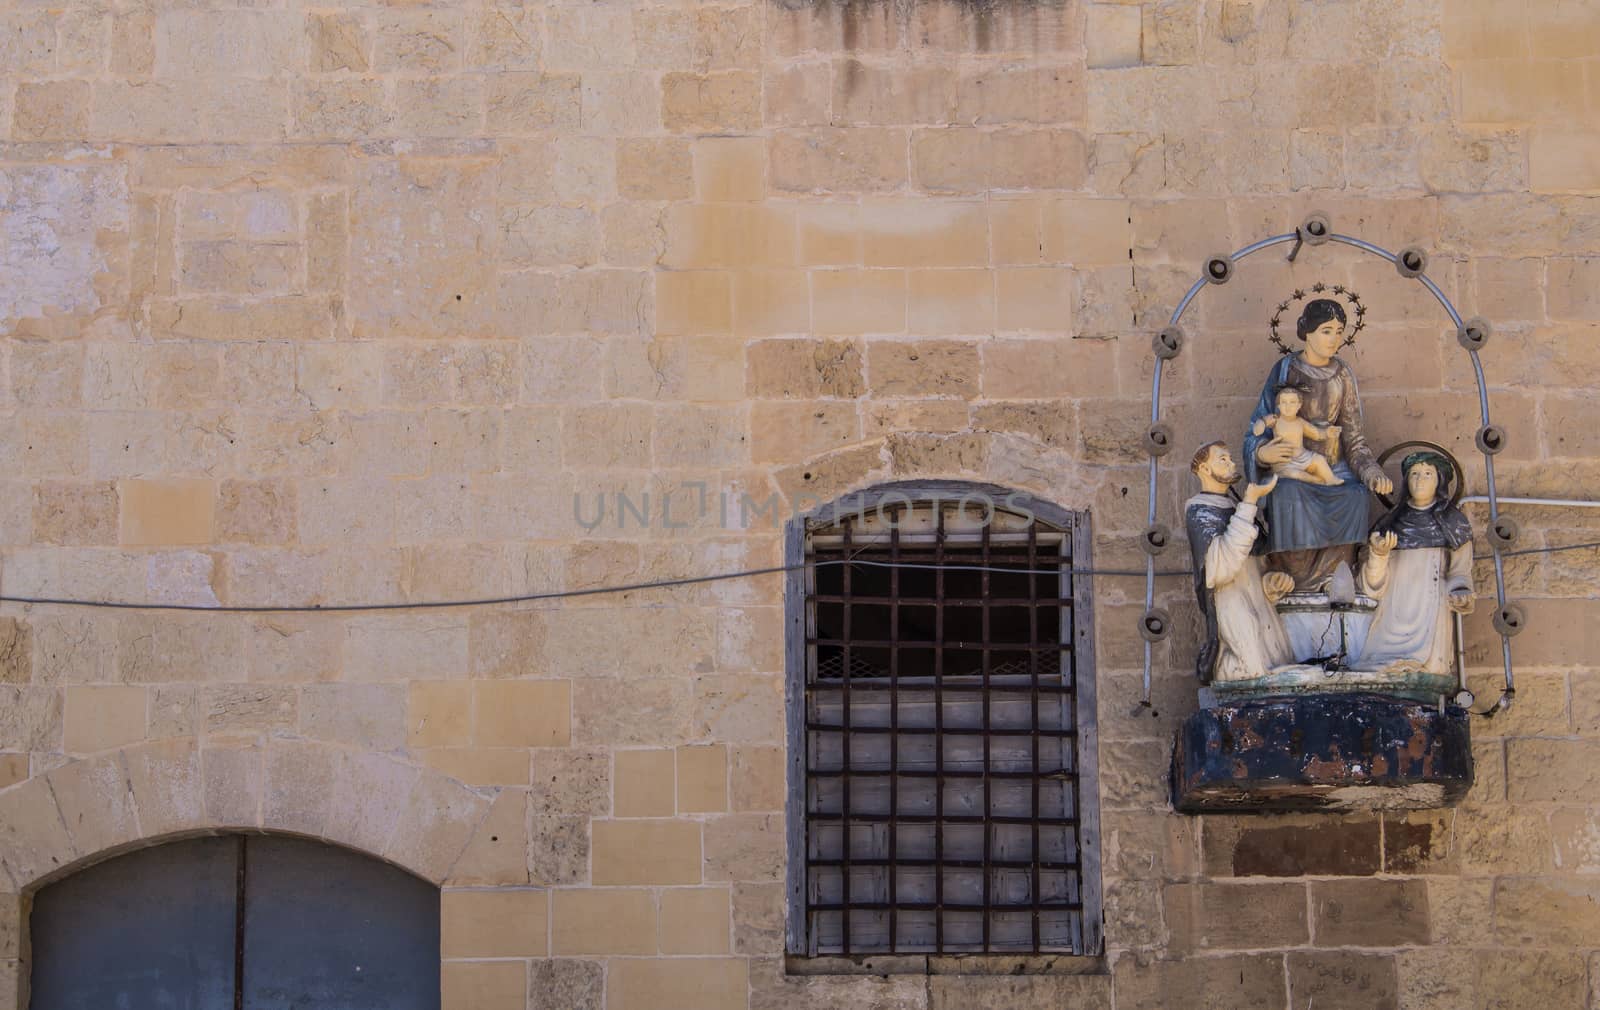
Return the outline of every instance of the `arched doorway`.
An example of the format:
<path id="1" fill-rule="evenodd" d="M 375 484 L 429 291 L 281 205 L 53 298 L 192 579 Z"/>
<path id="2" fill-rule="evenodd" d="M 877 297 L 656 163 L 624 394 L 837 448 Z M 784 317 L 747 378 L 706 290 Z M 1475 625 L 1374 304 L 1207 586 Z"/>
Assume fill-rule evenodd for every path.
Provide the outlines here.
<path id="1" fill-rule="evenodd" d="M 159 1010 L 439 1010 L 439 893 L 436 887 L 391 865 L 353 851 L 306 839 L 262 834 L 230 834 L 170 842 L 100 862 L 44 887 L 34 896 L 30 921 L 31 1010 Z"/>

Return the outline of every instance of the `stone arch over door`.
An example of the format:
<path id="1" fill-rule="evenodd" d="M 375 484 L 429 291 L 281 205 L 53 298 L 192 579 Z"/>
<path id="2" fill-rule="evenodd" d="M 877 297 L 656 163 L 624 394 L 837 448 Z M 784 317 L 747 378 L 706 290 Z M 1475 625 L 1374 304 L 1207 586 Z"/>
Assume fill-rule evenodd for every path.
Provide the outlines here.
<path id="1" fill-rule="evenodd" d="M 500 845 L 490 815 L 494 791 L 473 789 L 439 772 L 392 755 L 301 739 L 216 743 L 185 737 L 143 743 L 74 761 L 0 791 L 0 889 L 6 896 L 0 908 L 0 960 L 15 976 L 17 1006 L 26 1006 L 27 917 L 29 904 L 38 890 L 85 867 L 138 849 L 178 839 L 238 831 L 274 833 L 324 841 L 387 862 L 436 887 L 470 874 L 485 845 Z M 9 1006 L 11 982 L 0 978 L 0 1006 Z"/>
<path id="2" fill-rule="evenodd" d="M 42 887 L 30 899 L 27 1004 L 35 1010 L 89 1010 L 96 1007 L 188 1006 L 196 1010 L 330 1006 L 358 1010 L 439 1010 L 440 891 L 438 887 L 377 858 L 319 840 L 268 832 L 234 832 L 190 837 L 137 849 L 87 866 Z"/>

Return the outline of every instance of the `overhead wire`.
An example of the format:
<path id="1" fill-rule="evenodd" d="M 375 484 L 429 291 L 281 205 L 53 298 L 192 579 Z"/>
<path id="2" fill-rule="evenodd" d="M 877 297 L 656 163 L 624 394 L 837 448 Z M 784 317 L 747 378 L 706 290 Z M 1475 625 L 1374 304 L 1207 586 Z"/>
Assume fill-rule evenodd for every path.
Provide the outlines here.
<path id="1" fill-rule="evenodd" d="M 1061 568 L 1039 569 L 1009 566 L 916 563 L 863 560 L 854 556 L 848 559 L 828 559 L 695 576 L 546 592 L 454 600 L 343 604 L 259 605 L 218 605 L 102 600 L 0 594 L 0 603 L 134 610 L 222 613 L 335 613 L 446 609 L 505 605 L 687 586 L 847 564 L 883 568 L 985 572 L 1021 575 L 1078 575 L 1094 577 L 1145 578 L 1145 569 L 1091 568 Z M 1600 541 L 1587 542 L 1502 552 L 1507 557 L 1600 548 Z M 1156 570 L 1155 577 L 1172 578 L 1193 576 L 1190 569 Z"/>

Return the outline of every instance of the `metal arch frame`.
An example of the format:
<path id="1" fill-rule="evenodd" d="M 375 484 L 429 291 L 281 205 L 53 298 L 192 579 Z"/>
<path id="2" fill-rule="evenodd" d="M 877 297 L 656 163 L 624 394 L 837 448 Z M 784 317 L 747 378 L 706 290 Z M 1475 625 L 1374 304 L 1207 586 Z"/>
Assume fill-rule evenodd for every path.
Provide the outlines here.
<path id="1" fill-rule="evenodd" d="M 1298 228 L 1293 232 L 1272 236 L 1246 246 L 1233 253 L 1230 258 L 1234 262 L 1264 249 L 1290 242 L 1296 243 L 1288 258 L 1295 259 L 1305 239 Z M 1489 713 L 1509 706 L 1515 693 L 1509 637 L 1501 632 L 1504 691 Z M 1350 246 L 1377 256 L 1392 264 L 1398 264 L 1398 255 L 1374 244 L 1349 236 L 1330 232 L 1319 240 Z M 1488 396 L 1483 370 L 1477 349 L 1466 347 L 1474 372 L 1483 427 L 1491 424 Z M 1425 271 L 1414 276 L 1436 299 L 1460 332 L 1466 324 L 1453 304 Z M 1483 451 L 1490 524 L 1500 517 L 1493 454 Z M 1491 537 L 1498 608 L 1507 607 L 1502 546 Z M 1189 289 L 1171 315 L 1168 326 L 1176 326 L 1202 289 L 1215 282 L 1202 275 Z M 1157 521 L 1157 484 L 1159 456 L 1151 454 L 1149 464 L 1148 523 L 1153 527 Z M 1164 359 L 1156 354 L 1152 380 L 1151 425 L 1160 423 L 1160 398 Z M 1148 707 L 1151 696 L 1152 643 L 1148 638 L 1144 641 L 1143 692 L 1142 703 Z M 1150 554 L 1146 560 L 1145 611 L 1152 611 L 1155 603 L 1155 554 Z"/>

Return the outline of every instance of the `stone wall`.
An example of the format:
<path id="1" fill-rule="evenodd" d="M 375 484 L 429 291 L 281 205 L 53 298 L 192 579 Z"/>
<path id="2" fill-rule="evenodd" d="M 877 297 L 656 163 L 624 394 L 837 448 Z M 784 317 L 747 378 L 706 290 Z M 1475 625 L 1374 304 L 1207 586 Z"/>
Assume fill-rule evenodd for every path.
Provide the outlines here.
<path id="1" fill-rule="evenodd" d="M 1600 479 L 1600 7 L 1555 0 L 1163 0 L 1139 4 L 1006 0 L 345 4 L 21 0 L 0 13 L 0 474 L 0 570 L 6 595 L 234 605 L 428 601 L 600 586 L 771 565 L 782 555 L 777 523 L 721 521 L 717 501 L 824 499 L 891 478 L 992 480 L 1093 514 L 1098 564 L 1140 564 L 1151 333 L 1211 254 L 1289 229 L 1316 208 L 1349 235 L 1432 251 L 1431 274 L 1462 307 L 1499 327 L 1484 357 L 1496 418 L 1510 430 L 1501 494 L 1591 497 Z M 1254 819 L 1172 816 L 1163 780 L 1172 730 L 1193 705 L 1194 614 L 1183 579 L 1162 589 L 1186 630 L 1158 649 L 1154 709 L 1139 709 L 1141 582 L 1097 582 L 1107 957 L 1098 974 L 1017 976 L 784 977 L 782 594 L 776 576 L 514 606 L 372 613 L 204 615 L 5 604 L 0 624 L 0 1007 L 26 978 L 25 897 L 41 881 L 117 848 L 209 828 L 258 827 L 329 837 L 443 884 L 444 1005 L 451 1010 L 1067 1007 L 1579 1007 L 1600 1005 L 1600 719 L 1598 553 L 1592 549 L 1510 561 L 1510 591 L 1528 602 L 1516 707 L 1475 727 L 1478 783 L 1459 810 L 1420 815 Z M 1168 413 L 1187 443 L 1238 437 L 1273 351 L 1265 327 L 1276 302 L 1317 279 L 1356 286 L 1370 311 L 1352 349 L 1376 443 L 1431 436 L 1469 455 L 1477 416 L 1468 363 L 1435 304 L 1378 259 L 1326 248 L 1254 257 L 1186 317 L 1192 343 L 1166 378 Z M 1600 540 L 1600 514 L 1510 509 L 1533 547 Z M 1474 687 L 1494 698 L 1499 654 L 1483 608 L 1469 623 Z M 1189 480 L 1182 460 L 1162 467 L 1162 518 L 1174 523 Z M 653 500 L 651 522 L 618 524 L 617 493 Z"/>

